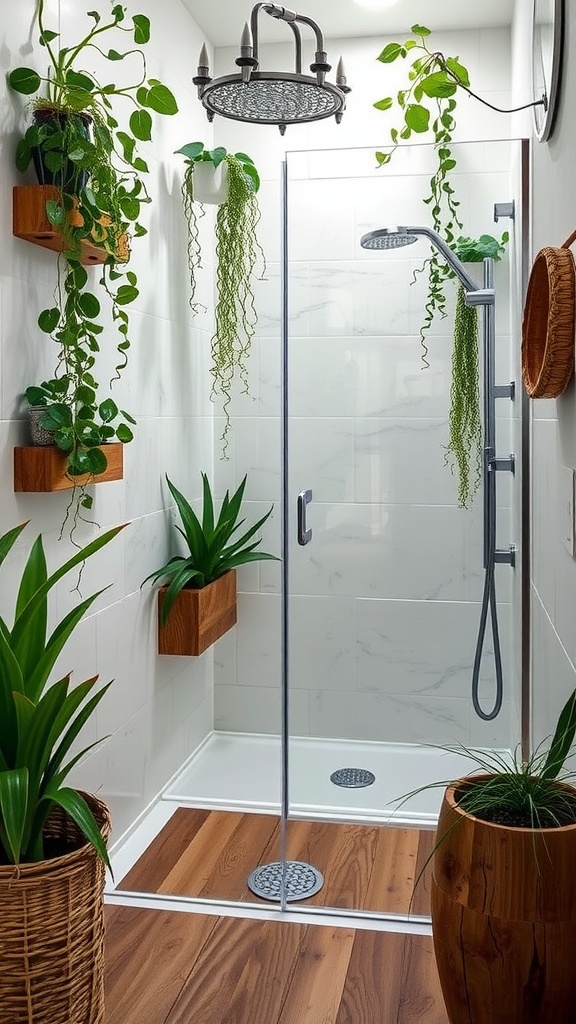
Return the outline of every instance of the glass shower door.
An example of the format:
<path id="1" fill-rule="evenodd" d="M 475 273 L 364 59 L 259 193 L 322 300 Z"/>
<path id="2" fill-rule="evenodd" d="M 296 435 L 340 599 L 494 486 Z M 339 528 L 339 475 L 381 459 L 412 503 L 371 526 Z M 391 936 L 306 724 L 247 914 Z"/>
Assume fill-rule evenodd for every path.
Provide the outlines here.
<path id="1" fill-rule="evenodd" d="M 459 745 L 506 749 L 518 742 L 518 686 L 510 653 L 512 574 L 509 565 L 496 568 L 506 687 L 503 709 L 495 721 L 485 723 L 471 713 L 470 684 L 482 594 L 482 489 L 470 510 L 459 508 L 457 480 L 445 462 L 452 356 L 451 326 L 456 288 L 447 282 L 449 318 L 433 322 L 426 360 L 419 338 L 425 303 L 424 276 L 417 273 L 430 250 L 425 242 L 391 252 L 368 253 L 359 247 L 361 234 L 393 223 L 428 223 L 422 200 L 429 175 L 429 147 L 407 147 L 394 169 L 375 170 L 373 151 L 288 153 L 286 182 L 287 312 L 285 441 L 287 453 L 287 660 L 289 717 L 287 859 L 317 868 L 324 885 L 310 896 L 296 886 L 290 901 L 379 913 L 428 913 L 426 882 L 412 890 L 427 857 L 442 790 L 426 790 L 405 804 L 400 799 L 414 789 L 466 773 L 466 759 L 441 747 Z M 509 143 L 459 146 L 465 231 L 473 236 L 490 230 L 494 203 L 510 198 L 512 164 Z M 510 339 L 508 264 L 497 275 L 498 373 L 509 382 L 515 357 Z M 514 485 L 510 478 L 500 486 L 499 528 L 504 546 L 510 543 Z M 479 692 L 488 705 L 495 689 L 491 633 L 487 634 Z M 511 402 L 498 407 L 498 445 L 510 452 Z M 485 176 L 491 160 L 500 171 Z"/>

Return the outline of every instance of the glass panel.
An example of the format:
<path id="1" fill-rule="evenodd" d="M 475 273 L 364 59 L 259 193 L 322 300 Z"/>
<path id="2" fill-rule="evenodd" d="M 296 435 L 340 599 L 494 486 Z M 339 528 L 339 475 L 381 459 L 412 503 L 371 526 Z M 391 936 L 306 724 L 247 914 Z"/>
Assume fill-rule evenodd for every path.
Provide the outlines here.
<path id="1" fill-rule="evenodd" d="M 432 170 L 430 146 L 399 149 L 390 166 L 376 170 L 373 149 L 287 154 L 288 333 L 287 400 L 289 590 L 287 650 L 290 706 L 288 859 L 312 863 L 325 877 L 323 889 L 305 903 L 393 913 L 428 913 L 427 886 L 421 883 L 411 904 L 413 884 L 431 849 L 431 829 L 439 806 L 442 789 L 425 790 L 405 804 L 397 800 L 412 790 L 466 773 L 466 757 L 441 748 L 456 745 L 508 750 L 519 741 L 518 612 L 512 604 L 513 571 L 509 565 L 497 565 L 496 578 L 505 690 L 501 712 L 490 722 L 476 716 L 471 704 L 471 679 L 483 594 L 483 505 L 481 485 L 469 510 L 458 507 L 458 480 L 447 461 L 456 284 L 446 281 L 446 317 L 435 316 L 424 343 L 419 336 L 425 317 L 427 241 L 376 253 L 360 248 L 361 235 L 391 224 L 430 224 L 429 208 L 422 203 Z M 463 236 L 515 231 L 509 219 L 494 227 L 493 206 L 519 196 L 518 145 L 500 142 L 454 146 Z M 513 242 L 496 268 L 496 384 L 506 384 L 518 376 L 518 334 L 511 323 L 511 287 L 517 264 Z M 511 535 L 521 492 L 511 473 L 499 472 L 497 545 L 505 550 L 520 538 Z M 480 671 L 480 702 L 488 712 L 495 700 L 494 645 L 489 624 Z M 497 455 L 511 453 L 514 405 L 508 397 L 497 400 Z M 483 264 L 466 267 L 481 287 Z"/>

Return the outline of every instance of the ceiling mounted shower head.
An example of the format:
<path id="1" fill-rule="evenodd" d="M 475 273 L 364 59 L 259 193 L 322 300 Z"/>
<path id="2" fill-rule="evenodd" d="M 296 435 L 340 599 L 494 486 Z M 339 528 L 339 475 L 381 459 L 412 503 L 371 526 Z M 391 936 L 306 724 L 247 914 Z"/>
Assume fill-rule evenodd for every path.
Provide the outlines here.
<path id="1" fill-rule="evenodd" d="M 283 135 L 287 124 L 304 123 L 335 116 L 337 123 L 341 121 L 348 91 L 342 58 L 338 64 L 335 84 L 328 82 L 325 77 L 332 67 L 327 61 L 322 32 L 313 20 L 272 3 L 257 3 L 252 10 L 250 24 L 246 23 L 241 37 L 240 56 L 235 60 L 241 72 L 214 79 L 210 79 L 207 53 L 204 46 L 201 51 L 197 73 L 193 80 L 198 89 L 198 95 L 206 109 L 209 120 L 216 114 L 238 121 L 277 125 Z M 273 17 L 288 24 L 293 33 L 295 49 L 295 72 L 263 72 L 259 70 L 258 31 L 258 16 L 261 10 Z M 307 24 L 316 35 L 315 61 L 309 66 L 314 77 L 302 74 L 302 52 L 301 35 L 297 23 Z"/>
<path id="2" fill-rule="evenodd" d="M 361 246 L 366 249 L 373 250 L 386 250 L 400 248 L 412 244 L 417 241 L 418 236 L 405 227 L 394 227 L 382 228 L 370 232 L 362 236 L 361 241 Z"/>

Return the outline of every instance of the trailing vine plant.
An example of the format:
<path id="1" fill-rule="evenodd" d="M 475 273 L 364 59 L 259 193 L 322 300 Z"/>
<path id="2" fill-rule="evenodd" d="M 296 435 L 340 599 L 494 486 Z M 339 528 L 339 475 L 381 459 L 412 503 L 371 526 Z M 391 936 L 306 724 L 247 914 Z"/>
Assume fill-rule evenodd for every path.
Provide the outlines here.
<path id="1" fill-rule="evenodd" d="M 199 309 L 195 299 L 197 270 L 202 266 L 198 233 L 198 217 L 204 215 L 203 205 L 195 197 L 194 169 L 197 164 L 208 161 L 216 168 L 225 163 L 227 179 L 227 197 L 218 206 L 215 225 L 216 243 L 216 288 L 215 327 L 211 340 L 212 400 L 222 399 L 225 422 L 222 436 L 223 458 L 226 453 L 231 422 L 229 412 L 234 380 L 240 379 L 242 393 L 249 394 L 247 364 L 257 320 L 252 282 L 254 277 L 262 281 L 265 271 L 265 257 L 256 235 L 260 212 L 256 194 L 261 183 L 258 172 L 251 158 L 243 153 L 229 154 L 223 146 L 213 150 L 206 150 L 200 141 L 186 145 L 176 152 L 185 156 L 187 163 L 182 185 L 183 205 L 188 227 L 188 258 L 190 277 L 190 303 L 194 313 Z"/>
<path id="2" fill-rule="evenodd" d="M 482 479 L 484 438 L 479 377 L 478 307 L 466 305 L 464 287 L 459 284 L 456 302 L 452 356 L 452 376 L 450 396 L 449 429 L 449 441 L 445 448 L 445 462 L 458 475 L 458 501 L 461 508 L 469 508 Z M 504 232 L 500 241 L 489 235 L 482 235 L 477 239 L 460 236 L 451 247 L 462 262 L 480 263 L 485 258 L 501 259 L 510 236 Z"/>
<path id="3" fill-rule="evenodd" d="M 21 172 L 34 160 L 40 183 L 54 185 L 55 195 L 46 200 L 46 218 L 63 236 L 63 251 L 59 258 L 53 305 L 41 311 L 37 325 L 58 345 L 53 378 L 26 389 L 28 402 L 45 407 L 41 425 L 51 432 L 55 443 L 67 455 L 67 473 L 73 480 L 88 473 L 91 478 L 106 470 L 107 458 L 99 446 L 114 438 L 125 443 L 132 439 L 133 418 L 110 398 L 99 398 L 96 363 L 105 330 L 99 320 L 103 308 L 83 263 L 83 246 L 97 246 L 105 253 L 99 283 L 107 295 L 119 337 L 114 378 L 118 378 L 127 365 L 130 342 L 127 306 L 139 296 L 136 274 L 124 268 L 130 257 L 128 239 L 147 234 L 140 220 L 142 205 L 151 202 L 143 177 L 149 168 L 137 151 L 137 143 L 151 140 L 153 112 L 169 116 L 179 109 L 171 91 L 158 80 L 147 77 L 146 59 L 141 48 L 150 38 L 150 20 L 143 14 L 128 17 L 125 6 L 111 2 L 108 18 L 97 11 L 87 12 L 92 23 L 78 43 L 58 48 L 59 34 L 44 24 L 44 0 L 37 0 L 36 11 L 40 44 L 49 62 L 45 76 L 28 67 L 15 68 L 8 76 L 9 86 L 16 92 L 30 97 L 41 90 L 45 94 L 32 100 L 33 121 L 18 144 L 14 161 Z M 126 85 L 99 81 L 81 62 L 96 52 L 114 65 L 128 58 L 139 63 L 137 78 Z M 132 109 L 126 130 L 120 129 L 114 101 L 126 100 Z M 115 40 L 130 37 L 127 50 L 103 49 L 103 38 L 111 34 Z M 82 507 L 90 508 L 92 499 L 79 487 Z"/>
<path id="4" fill-rule="evenodd" d="M 403 125 L 390 129 L 391 147 L 375 153 L 378 166 L 389 164 L 400 144 L 414 136 L 432 133 L 437 165 L 429 182 L 429 193 L 423 200 L 430 208 L 433 227 L 450 246 L 455 240 L 457 230 L 463 227 L 457 210 L 460 204 L 448 177 L 458 164 L 450 147 L 456 125 L 455 113 L 457 105 L 455 95 L 460 86 L 469 91 L 469 73 L 457 57 L 445 57 L 440 51 L 431 51 L 426 38 L 432 34 L 427 27 L 416 24 L 411 29 L 413 36 L 403 43 L 394 42 L 387 44 L 377 59 L 387 65 L 399 59 L 412 58 L 408 75 L 408 87 L 397 92 L 396 101 L 403 115 Z M 419 331 L 423 365 L 428 368 L 426 337 L 435 315 L 446 316 L 446 300 L 445 283 L 449 275 L 448 267 L 435 249 L 419 271 L 428 273 L 428 289 L 423 323 Z M 387 111 L 395 105 L 393 97 L 386 97 L 373 104 L 378 110 Z"/>

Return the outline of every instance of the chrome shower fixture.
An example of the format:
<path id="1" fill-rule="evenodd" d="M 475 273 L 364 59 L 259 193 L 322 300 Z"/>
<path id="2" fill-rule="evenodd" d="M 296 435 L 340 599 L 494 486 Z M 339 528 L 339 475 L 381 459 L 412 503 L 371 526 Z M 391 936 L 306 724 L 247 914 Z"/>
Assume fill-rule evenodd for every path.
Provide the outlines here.
<path id="1" fill-rule="evenodd" d="M 414 226 L 406 227 L 394 226 L 379 229 L 369 232 L 361 237 L 360 243 L 363 248 L 370 250 L 383 250 L 399 248 L 413 243 L 420 237 L 425 237 L 436 247 L 461 282 L 468 293 L 467 303 L 471 305 L 483 305 L 487 294 L 480 289 L 461 262 L 437 232 L 425 226 Z"/>
<path id="2" fill-rule="evenodd" d="M 273 3 L 257 3 L 252 9 L 250 23 L 245 23 L 240 42 L 240 53 L 235 62 L 240 69 L 238 73 L 214 79 L 210 78 L 206 47 L 202 46 L 197 73 L 193 80 L 198 90 L 198 95 L 207 112 L 209 122 L 217 114 L 237 121 L 277 125 L 283 136 L 287 125 L 314 121 L 334 116 L 337 123 L 341 122 L 348 92 L 343 62 L 340 57 L 336 74 L 336 85 L 327 81 L 326 76 L 331 69 L 324 46 L 323 34 L 315 21 Z M 295 52 L 295 72 L 259 71 L 258 18 L 261 11 L 287 24 L 293 33 Z M 309 66 L 314 77 L 302 74 L 302 39 L 298 23 L 308 25 L 316 34 L 316 49 L 314 62 Z"/>

